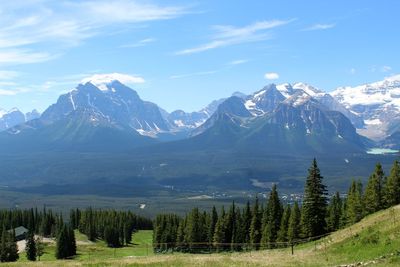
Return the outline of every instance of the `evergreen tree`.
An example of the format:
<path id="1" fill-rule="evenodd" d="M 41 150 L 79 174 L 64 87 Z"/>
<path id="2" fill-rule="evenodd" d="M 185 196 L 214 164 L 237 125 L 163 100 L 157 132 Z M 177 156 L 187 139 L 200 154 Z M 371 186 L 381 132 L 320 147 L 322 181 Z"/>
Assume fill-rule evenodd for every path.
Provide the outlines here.
<path id="1" fill-rule="evenodd" d="M 263 225 L 263 229 L 261 243 L 264 247 L 266 246 L 270 248 L 275 246 L 272 244 L 276 242 L 279 229 L 281 222 L 282 213 L 282 209 L 278 194 L 276 185 L 274 184 L 271 191 L 266 208 L 266 212 L 265 213 L 267 218 L 265 224 Z"/>
<path id="2" fill-rule="evenodd" d="M 26 255 L 28 260 L 31 261 L 36 261 L 37 252 L 36 245 L 33 232 L 31 231 L 30 230 L 27 236 L 26 245 Z"/>
<path id="3" fill-rule="evenodd" d="M 259 208 L 258 198 L 256 195 L 256 199 L 252 210 L 252 218 L 250 228 L 250 243 L 252 248 L 255 249 L 259 249 L 259 245 L 261 238 L 261 218 Z"/>
<path id="4" fill-rule="evenodd" d="M 295 242 L 300 236 L 300 222 L 301 216 L 299 207 L 297 202 L 295 202 L 290 213 L 289 223 L 288 228 L 288 241 L 291 242 Z"/>
<path id="5" fill-rule="evenodd" d="M 214 242 L 214 246 L 217 252 L 219 252 L 225 249 L 225 244 L 227 243 L 226 236 L 226 215 L 224 209 L 224 207 L 222 207 L 221 213 L 216 224 L 215 228 L 214 239 L 213 237 Z"/>
<path id="6" fill-rule="evenodd" d="M 55 255 L 57 259 L 64 259 L 68 257 L 69 257 L 68 246 L 68 236 L 67 229 L 65 225 L 63 225 L 59 232 L 57 236 L 56 243 L 56 255 Z"/>
<path id="7" fill-rule="evenodd" d="M 327 223 L 328 231 L 332 232 L 338 230 L 340 226 L 340 220 L 342 216 L 341 211 L 342 213 L 342 203 L 339 192 L 336 192 L 336 193 L 331 199 L 330 203 L 328 207 L 328 212 Z"/>
<path id="8" fill-rule="evenodd" d="M 187 233 L 186 233 L 188 244 L 189 242 L 189 247 L 191 250 L 195 249 L 196 243 L 202 242 L 201 238 L 203 233 L 202 232 L 201 217 L 201 215 L 198 209 L 199 208 L 194 208 L 190 213 L 188 217 L 187 226 Z"/>
<path id="9" fill-rule="evenodd" d="M 396 160 L 393 164 L 389 177 L 387 179 L 385 194 L 385 201 L 387 205 L 387 207 L 390 207 L 395 205 L 400 204 L 400 165 L 399 161 Z"/>
<path id="10" fill-rule="evenodd" d="M 286 205 L 286 206 L 283 213 L 280 225 L 280 229 L 279 229 L 277 241 L 282 242 L 287 242 L 288 240 L 288 234 L 289 222 L 291 214 L 291 207 L 290 205 Z"/>
<path id="11" fill-rule="evenodd" d="M 250 203 L 248 200 L 246 206 L 243 211 L 243 212 L 241 228 L 241 233 L 243 241 L 243 243 L 248 244 L 250 243 L 250 231 L 252 219 L 252 215 L 251 210 Z"/>
<path id="12" fill-rule="evenodd" d="M 384 208 L 384 190 L 383 190 L 385 179 L 383 170 L 381 164 L 377 162 L 375 169 L 373 173 L 370 177 L 365 191 L 364 198 L 365 214 L 367 215 L 375 212 L 380 210 Z"/>
<path id="13" fill-rule="evenodd" d="M 18 252 L 17 244 L 15 240 L 15 232 L 9 233 L 11 232 L 4 230 L 6 229 L 3 225 L 3 229 L 1 237 L 0 250 L 0 261 L 3 262 L 10 262 L 17 261 L 19 257 Z"/>
<path id="14" fill-rule="evenodd" d="M 209 244 L 213 243 L 214 239 L 215 228 L 218 220 L 218 216 L 217 211 L 214 205 L 211 212 L 209 227 L 208 226 L 208 231 L 207 240 Z"/>
<path id="15" fill-rule="evenodd" d="M 326 233 L 326 223 L 325 219 L 327 210 L 326 186 L 322 183 L 323 177 L 321 176 L 319 168 L 318 168 L 316 159 L 314 159 L 310 168 L 305 187 L 304 199 L 303 201 L 301 217 L 302 233 L 304 237 L 309 237 L 318 236 Z"/>
<path id="16" fill-rule="evenodd" d="M 6 253 L 6 261 L 11 262 L 17 261 L 19 258 L 17 243 L 15 237 L 15 232 L 16 231 L 12 230 L 12 233 L 7 232 L 5 235 L 6 235 L 6 243 L 5 247 Z"/>
<path id="17" fill-rule="evenodd" d="M 362 185 L 361 180 L 357 182 L 353 180 L 351 185 L 349 189 L 346 204 L 346 210 L 347 224 L 353 224 L 361 220 L 363 216 L 362 190 Z"/>

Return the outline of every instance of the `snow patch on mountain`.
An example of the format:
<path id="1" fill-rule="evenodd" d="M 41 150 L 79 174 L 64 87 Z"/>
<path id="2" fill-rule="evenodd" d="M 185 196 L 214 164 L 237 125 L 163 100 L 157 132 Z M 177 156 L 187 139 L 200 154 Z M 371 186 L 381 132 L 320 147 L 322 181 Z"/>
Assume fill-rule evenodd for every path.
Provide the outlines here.
<path id="1" fill-rule="evenodd" d="M 356 114 L 364 120 L 364 127 L 358 127 L 357 131 L 361 134 L 375 140 L 381 140 L 393 134 L 396 130 L 400 128 L 400 75 L 393 75 L 395 76 L 388 77 L 381 81 L 376 82 L 353 87 L 340 87 L 331 93 L 334 98 L 348 109 L 354 114 Z"/>

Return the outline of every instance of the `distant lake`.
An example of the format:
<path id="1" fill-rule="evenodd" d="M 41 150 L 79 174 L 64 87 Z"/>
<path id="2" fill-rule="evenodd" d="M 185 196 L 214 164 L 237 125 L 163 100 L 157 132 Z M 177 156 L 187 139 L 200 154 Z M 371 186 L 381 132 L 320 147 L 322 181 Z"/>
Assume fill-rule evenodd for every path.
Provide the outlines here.
<path id="1" fill-rule="evenodd" d="M 383 154 L 390 154 L 397 153 L 400 151 L 398 150 L 389 149 L 381 148 L 373 148 L 367 151 L 368 154 L 376 154 L 374 155 Z"/>

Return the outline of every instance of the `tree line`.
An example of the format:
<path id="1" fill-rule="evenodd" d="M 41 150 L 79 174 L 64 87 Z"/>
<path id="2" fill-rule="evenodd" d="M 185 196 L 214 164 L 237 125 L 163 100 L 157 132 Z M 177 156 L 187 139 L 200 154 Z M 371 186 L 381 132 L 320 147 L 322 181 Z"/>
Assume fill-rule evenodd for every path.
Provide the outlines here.
<path id="1" fill-rule="evenodd" d="M 21 226 L 25 227 L 29 231 L 26 235 L 26 256 L 28 260 L 33 261 L 40 258 L 44 252 L 44 245 L 42 239 L 43 237 L 56 238 L 56 250 L 55 255 L 57 259 L 63 259 L 76 255 L 76 243 L 74 233 L 72 228 L 69 224 L 65 223 L 61 214 L 54 213 L 50 210 L 44 209 L 40 211 L 37 209 L 31 209 L 21 210 L 17 209 L 13 210 L 0 210 L 0 223 L 2 230 L 0 233 L 0 262 L 10 262 L 18 260 L 19 257 L 17 243 L 14 228 Z"/>
<path id="2" fill-rule="evenodd" d="M 400 165 L 398 161 L 394 162 L 388 177 L 384 174 L 381 164 L 377 163 L 374 171 L 369 178 L 364 191 L 361 181 L 352 181 L 346 197 L 342 197 L 338 192 L 329 197 L 322 175 L 315 159 L 314 159 L 308 171 L 302 203 L 295 202 L 291 204 L 283 203 L 279 197 L 276 185 L 273 186 L 265 203 L 261 203 L 257 196 L 251 205 L 249 201 L 243 208 L 239 208 L 234 202 L 226 211 L 223 206 L 219 212 L 214 206 L 209 212 L 195 208 L 182 217 L 175 214 L 160 214 L 155 218 L 154 225 L 153 244 L 155 252 L 177 251 L 188 252 L 211 251 L 209 252 L 254 250 L 281 247 L 297 243 L 304 239 L 317 238 L 360 221 L 364 216 L 400 203 Z"/>
<path id="3" fill-rule="evenodd" d="M 78 230 L 87 236 L 89 240 L 94 241 L 100 239 L 104 240 L 109 247 L 120 247 L 132 243 L 132 233 L 137 230 L 147 230 L 152 229 L 152 220 L 144 217 L 139 216 L 129 211 L 103 210 L 96 210 L 89 208 L 85 210 L 75 209 L 70 211 L 70 222 L 73 228 Z"/>

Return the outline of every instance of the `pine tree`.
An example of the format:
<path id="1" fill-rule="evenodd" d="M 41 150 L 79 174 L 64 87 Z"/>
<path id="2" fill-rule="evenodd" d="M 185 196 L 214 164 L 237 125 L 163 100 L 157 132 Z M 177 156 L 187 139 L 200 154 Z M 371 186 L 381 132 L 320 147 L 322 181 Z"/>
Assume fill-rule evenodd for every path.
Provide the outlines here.
<path id="1" fill-rule="evenodd" d="M 202 242 L 201 238 L 203 233 L 202 234 L 202 229 L 200 221 L 201 219 L 201 215 L 198 209 L 199 208 L 194 208 L 189 214 L 188 218 L 187 227 L 187 233 L 186 233 L 188 244 L 189 242 L 189 247 L 191 250 L 195 249 L 196 243 Z"/>
<path id="2" fill-rule="evenodd" d="M 387 179 L 385 194 L 385 201 L 387 205 L 387 207 L 390 207 L 395 205 L 400 204 L 400 165 L 399 161 L 396 160 L 393 164 L 389 177 Z"/>
<path id="3" fill-rule="evenodd" d="M 282 209 L 279 198 L 276 185 L 274 184 L 271 191 L 266 208 L 266 222 L 264 222 L 262 234 L 261 243 L 264 247 L 266 246 L 269 248 L 275 247 L 273 245 L 276 241 L 279 229 L 281 222 L 282 213 Z"/>
<path id="4" fill-rule="evenodd" d="M 280 229 L 279 229 L 277 241 L 282 242 L 287 242 L 288 240 L 288 234 L 289 222 L 291 214 L 291 206 L 287 204 L 283 213 L 280 225 Z"/>
<path id="5" fill-rule="evenodd" d="M 336 193 L 331 199 L 330 203 L 328 207 L 328 212 L 327 223 L 328 231 L 332 232 L 338 230 L 340 226 L 340 221 L 342 209 L 342 203 L 339 192 L 336 192 Z"/>
<path id="6" fill-rule="evenodd" d="M 256 196 L 255 204 L 254 205 L 252 211 L 252 218 L 250 228 L 250 244 L 253 249 L 258 249 L 261 238 L 261 221 L 258 201 L 258 197 Z"/>
<path id="7" fill-rule="evenodd" d="M 250 231 L 252 218 L 251 211 L 250 203 L 248 200 L 246 206 L 243 211 L 243 212 L 241 228 L 241 233 L 243 241 L 243 243 L 248 244 L 250 243 Z"/>
<path id="8" fill-rule="evenodd" d="M 227 242 L 225 238 L 226 238 L 226 217 L 224 209 L 224 207 L 222 207 L 222 210 L 215 227 L 215 231 L 213 241 L 214 239 L 214 246 L 217 252 L 224 250 L 225 246 L 224 246 Z"/>
<path id="9" fill-rule="evenodd" d="M 29 232 L 27 236 L 26 245 L 26 255 L 28 260 L 31 261 L 36 261 L 37 252 L 36 245 L 33 233 L 34 232 L 30 231 Z"/>
<path id="10" fill-rule="evenodd" d="M 318 236 L 326 233 L 326 223 L 325 216 L 326 218 L 327 209 L 326 186 L 322 183 L 323 177 L 321 176 L 319 168 L 318 168 L 316 159 L 314 159 L 311 166 L 309 170 L 309 174 L 306 181 L 304 197 L 301 216 L 302 233 L 304 237 L 309 237 Z"/>
<path id="11" fill-rule="evenodd" d="M 70 225 L 68 228 L 68 248 L 69 256 L 73 256 L 76 255 L 77 248 L 76 243 L 75 234 L 73 229 Z"/>
<path id="12" fill-rule="evenodd" d="M 214 236 L 215 230 L 216 225 L 218 220 L 218 214 L 216 209 L 214 205 L 211 212 L 209 227 L 208 226 L 207 240 L 209 244 L 213 243 Z"/>
<path id="13" fill-rule="evenodd" d="M 380 210 L 384 208 L 384 198 L 383 200 L 384 193 L 383 189 L 385 180 L 384 173 L 381 164 L 377 162 L 374 173 L 370 176 L 365 192 L 364 196 L 365 214 L 367 215 L 375 212 Z"/>
<path id="14" fill-rule="evenodd" d="M 362 190 L 362 185 L 361 180 L 357 182 L 353 180 L 351 185 L 349 189 L 346 204 L 346 210 L 347 224 L 353 224 L 361 220 L 363 216 Z"/>
<path id="15" fill-rule="evenodd" d="M 57 259 L 63 259 L 68 257 L 67 239 L 67 235 L 65 226 L 59 230 L 56 241 L 56 255 L 55 255 Z"/>
<path id="16" fill-rule="evenodd" d="M 7 238 L 8 232 L 6 230 L 4 224 L 3 227 L 1 236 L 0 251 L 0 261 L 2 262 L 6 262 L 8 261 L 8 257 L 7 242 L 8 241 Z"/>
<path id="17" fill-rule="evenodd" d="M 297 202 L 295 202 L 290 213 L 289 223 L 288 230 L 288 241 L 291 242 L 295 242 L 300 236 L 300 222 L 301 216 L 299 207 Z"/>
<path id="18" fill-rule="evenodd" d="M 12 234 L 8 234 L 7 251 L 8 249 L 8 261 L 11 262 L 17 261 L 19 259 L 18 248 L 17 243 L 15 237 L 15 229 L 14 231 L 13 229 Z"/>

